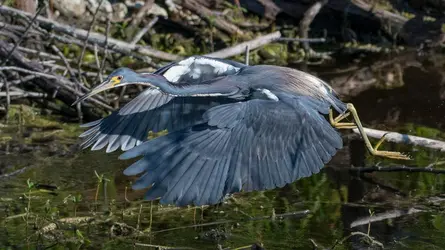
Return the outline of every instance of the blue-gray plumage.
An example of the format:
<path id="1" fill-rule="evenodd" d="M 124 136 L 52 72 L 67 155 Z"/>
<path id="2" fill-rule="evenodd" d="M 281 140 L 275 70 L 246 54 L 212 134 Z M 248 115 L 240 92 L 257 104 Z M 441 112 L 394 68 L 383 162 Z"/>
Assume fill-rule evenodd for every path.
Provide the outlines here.
<path id="1" fill-rule="evenodd" d="M 151 200 L 161 197 L 161 203 L 172 203 L 179 205 L 193 204 L 198 205 L 219 203 L 226 194 L 242 191 L 264 190 L 282 186 L 318 172 L 343 145 L 339 134 L 324 117 L 333 108 L 342 115 L 349 109 L 356 119 L 356 112 L 339 100 L 330 87 L 323 81 L 309 74 L 289 68 L 268 65 L 248 66 L 236 62 L 199 56 L 195 56 L 168 65 L 151 74 L 139 74 L 127 68 L 120 68 L 111 73 L 105 82 L 83 97 L 79 101 L 103 90 L 129 84 L 141 84 L 149 87 L 120 110 L 103 119 L 84 125 L 91 128 L 83 133 L 84 146 L 97 150 L 107 147 L 107 153 L 120 148 L 126 152 L 119 157 L 125 159 L 143 157 L 124 171 L 126 175 L 142 174 L 132 188 L 137 189 L 150 187 L 144 198 Z M 169 134 L 146 141 L 149 130 L 157 132 L 167 128 Z"/>

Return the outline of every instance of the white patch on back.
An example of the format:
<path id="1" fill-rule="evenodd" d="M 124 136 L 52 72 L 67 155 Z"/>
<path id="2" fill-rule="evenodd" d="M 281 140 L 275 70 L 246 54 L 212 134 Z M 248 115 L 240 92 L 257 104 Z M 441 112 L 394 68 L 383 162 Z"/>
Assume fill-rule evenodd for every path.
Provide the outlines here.
<path id="1" fill-rule="evenodd" d="M 233 71 L 238 72 L 240 68 L 232 66 L 232 65 L 214 60 L 208 58 L 194 57 L 190 57 L 186 59 L 181 61 L 180 61 L 174 66 L 167 70 L 163 75 L 168 81 L 175 83 L 179 81 L 183 76 L 187 74 L 194 79 L 198 79 L 204 75 L 215 74 L 215 77 L 223 74 L 229 71 Z M 210 68 L 212 71 L 208 72 Z"/>
<path id="2" fill-rule="evenodd" d="M 196 59 L 195 60 L 195 64 L 204 65 L 208 65 L 214 68 L 214 73 L 218 75 L 222 74 L 230 70 L 234 70 L 237 71 L 240 69 L 229 64 L 206 58 L 198 58 Z"/>
<path id="3" fill-rule="evenodd" d="M 201 69 L 199 68 L 194 68 L 191 73 L 190 72 L 192 78 L 194 79 L 198 79 L 201 75 Z"/>
<path id="4" fill-rule="evenodd" d="M 191 64 L 193 64 L 196 58 L 194 57 L 190 57 L 186 59 L 178 62 L 179 65 L 188 66 L 189 68 Z"/>
<path id="5" fill-rule="evenodd" d="M 257 89 L 262 93 L 267 96 L 267 98 L 271 99 L 269 100 L 279 101 L 279 98 L 269 90 L 267 89 Z"/>
<path id="6" fill-rule="evenodd" d="M 182 76 L 186 74 L 190 71 L 190 67 L 185 66 L 181 65 L 176 65 L 178 66 L 174 66 L 167 70 L 163 75 L 168 81 L 176 83 L 180 78 Z"/>

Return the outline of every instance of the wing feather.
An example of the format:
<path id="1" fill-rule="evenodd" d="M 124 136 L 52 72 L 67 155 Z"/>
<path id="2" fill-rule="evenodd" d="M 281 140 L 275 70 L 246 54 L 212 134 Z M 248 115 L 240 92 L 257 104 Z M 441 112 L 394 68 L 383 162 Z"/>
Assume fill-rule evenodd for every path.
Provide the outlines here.
<path id="1" fill-rule="evenodd" d="M 158 132 L 166 129 L 170 132 L 179 130 L 197 124 L 202 123 L 203 119 L 202 115 L 210 108 L 219 104 L 232 102 L 234 101 L 223 97 L 179 97 L 173 98 L 153 89 L 147 89 L 137 97 L 127 104 L 121 110 L 113 112 L 110 116 L 88 124 L 83 125 L 91 127 L 80 135 L 83 139 L 82 147 L 86 148 L 93 145 L 92 150 L 100 150 L 107 146 L 106 153 L 112 152 L 120 148 L 125 151 L 139 145 L 147 139 L 149 131 Z"/>
<path id="2" fill-rule="evenodd" d="M 137 188 L 153 186 L 144 197 L 151 199 L 162 197 L 161 203 L 174 203 L 180 206 L 193 203 L 197 205 L 218 203 L 226 195 L 243 189 L 247 191 L 269 189 L 283 186 L 300 178 L 309 176 L 320 171 L 324 164 L 328 162 L 342 144 L 341 138 L 320 113 L 323 113 L 325 106 L 305 96 L 292 96 L 280 95 L 280 101 L 260 100 L 256 99 L 247 101 L 221 105 L 211 108 L 203 115 L 204 123 L 180 130 L 144 143 L 124 153 L 120 158 L 127 159 L 143 155 L 141 159 L 123 172 L 129 176 L 135 173 L 146 172 L 137 183 Z"/>

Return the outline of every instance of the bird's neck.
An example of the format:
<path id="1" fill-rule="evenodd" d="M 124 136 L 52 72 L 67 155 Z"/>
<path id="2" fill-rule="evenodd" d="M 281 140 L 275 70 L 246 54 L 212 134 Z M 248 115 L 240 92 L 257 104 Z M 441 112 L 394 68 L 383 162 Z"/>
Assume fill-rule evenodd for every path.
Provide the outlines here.
<path id="1" fill-rule="evenodd" d="M 173 84 L 167 80 L 163 77 L 158 75 L 153 75 L 152 77 L 146 78 L 141 79 L 140 83 L 147 86 L 153 87 L 153 86 L 159 89 L 163 92 L 175 96 L 226 96 L 230 95 L 234 92 L 234 88 L 225 88 L 221 86 L 213 84 Z"/>

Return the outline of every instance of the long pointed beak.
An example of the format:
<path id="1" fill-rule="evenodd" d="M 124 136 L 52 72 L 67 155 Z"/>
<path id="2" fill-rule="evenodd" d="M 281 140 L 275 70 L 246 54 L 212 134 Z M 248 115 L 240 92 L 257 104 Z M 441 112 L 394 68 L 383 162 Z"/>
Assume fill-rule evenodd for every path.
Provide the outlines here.
<path id="1" fill-rule="evenodd" d="M 114 87 L 110 81 L 106 80 L 99 85 L 93 89 L 88 93 L 85 94 L 75 101 L 71 106 L 73 106 L 80 102 L 81 102 L 87 99 L 92 96 L 97 94 L 105 90 L 109 89 L 114 88 Z"/>

